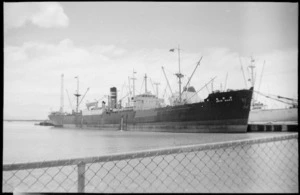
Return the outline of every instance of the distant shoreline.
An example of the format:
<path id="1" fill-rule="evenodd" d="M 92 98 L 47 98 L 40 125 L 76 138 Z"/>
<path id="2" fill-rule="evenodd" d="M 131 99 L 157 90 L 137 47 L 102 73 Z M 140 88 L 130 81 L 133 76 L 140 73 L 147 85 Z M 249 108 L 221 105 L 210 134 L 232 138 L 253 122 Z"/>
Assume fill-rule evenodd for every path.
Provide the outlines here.
<path id="1" fill-rule="evenodd" d="M 41 122 L 46 120 L 33 120 L 35 119 L 28 120 L 14 119 L 5 119 L 2 121 L 13 122 Z"/>

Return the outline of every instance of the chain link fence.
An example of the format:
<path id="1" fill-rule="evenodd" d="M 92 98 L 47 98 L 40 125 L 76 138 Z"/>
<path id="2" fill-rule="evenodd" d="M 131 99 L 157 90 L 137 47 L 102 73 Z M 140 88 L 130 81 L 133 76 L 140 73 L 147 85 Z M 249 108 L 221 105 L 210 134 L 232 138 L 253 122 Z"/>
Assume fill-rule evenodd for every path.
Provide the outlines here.
<path id="1" fill-rule="evenodd" d="M 200 145 L 185 146 L 173 148 L 103 156 L 99 157 L 30 163 L 3 165 L 3 192 L 109 192 L 211 192 L 215 193 L 250 192 L 286 192 L 295 193 L 299 192 L 298 187 L 298 133 L 283 135 L 265 138 L 219 143 Z"/>

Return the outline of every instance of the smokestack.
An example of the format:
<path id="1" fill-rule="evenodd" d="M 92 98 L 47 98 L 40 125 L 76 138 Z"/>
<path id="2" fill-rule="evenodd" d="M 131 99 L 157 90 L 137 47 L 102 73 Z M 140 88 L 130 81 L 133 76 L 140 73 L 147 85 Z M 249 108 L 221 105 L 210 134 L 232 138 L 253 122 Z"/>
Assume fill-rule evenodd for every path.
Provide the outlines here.
<path id="1" fill-rule="evenodd" d="M 116 87 L 112 87 L 111 89 L 110 87 L 110 94 L 111 104 L 111 108 L 117 108 L 117 91 Z"/>
<path id="2" fill-rule="evenodd" d="M 105 107 L 105 101 L 102 101 L 102 108 L 104 111 Z"/>
<path id="3" fill-rule="evenodd" d="M 122 100 L 119 100 L 118 108 L 121 109 L 122 107 Z"/>

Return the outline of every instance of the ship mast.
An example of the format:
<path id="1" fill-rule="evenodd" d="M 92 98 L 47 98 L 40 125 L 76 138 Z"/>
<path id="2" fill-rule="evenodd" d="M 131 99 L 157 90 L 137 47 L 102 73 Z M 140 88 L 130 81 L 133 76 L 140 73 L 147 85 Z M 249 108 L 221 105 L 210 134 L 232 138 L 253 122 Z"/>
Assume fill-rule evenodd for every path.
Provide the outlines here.
<path id="1" fill-rule="evenodd" d="M 135 79 L 134 74 L 136 74 L 136 73 L 133 69 L 133 77 L 131 78 L 133 81 L 133 97 L 135 97 L 135 83 L 136 77 Z"/>
<path id="2" fill-rule="evenodd" d="M 251 87 L 254 89 L 255 82 L 254 75 L 254 70 L 255 66 L 254 63 L 255 61 L 253 57 L 251 55 L 251 58 L 250 65 L 248 66 L 250 69 L 251 78 L 249 79 L 251 83 Z M 252 95 L 252 99 L 251 104 L 252 108 L 254 107 L 256 99 L 255 101 L 255 99 L 254 92 Z"/>
<path id="3" fill-rule="evenodd" d="M 253 70 L 255 67 L 254 63 L 255 61 L 251 55 L 251 62 L 249 66 L 248 66 L 251 70 L 250 69 L 251 73 L 251 85 L 254 89 L 255 82 L 254 77 L 254 70 Z"/>
<path id="4" fill-rule="evenodd" d="M 147 76 L 146 73 L 144 79 L 145 77 L 145 95 L 147 92 Z"/>
<path id="5" fill-rule="evenodd" d="M 79 96 L 80 98 L 81 94 L 79 94 L 79 76 L 74 77 L 77 78 L 77 93 L 73 95 L 75 95 L 77 99 L 76 111 L 78 114 L 79 100 Z"/>
<path id="6" fill-rule="evenodd" d="M 63 113 L 64 101 L 64 74 L 62 74 L 61 77 L 61 103 L 60 112 Z"/>
<path id="7" fill-rule="evenodd" d="M 175 74 L 178 78 L 179 80 L 179 103 L 181 103 L 181 78 L 185 76 L 182 74 L 181 75 L 180 68 L 180 47 L 178 44 L 178 48 L 170 49 L 170 52 L 174 52 L 175 49 L 179 50 L 178 51 L 178 58 L 179 72 Z"/>
<path id="8" fill-rule="evenodd" d="M 190 84 L 191 79 L 193 76 L 198 66 L 199 66 L 203 56 L 202 55 L 199 61 L 198 61 L 196 66 L 191 76 L 189 77 L 187 78 L 189 78 L 187 83 L 185 87 L 186 88 L 190 87 L 189 86 L 189 82 Z"/>

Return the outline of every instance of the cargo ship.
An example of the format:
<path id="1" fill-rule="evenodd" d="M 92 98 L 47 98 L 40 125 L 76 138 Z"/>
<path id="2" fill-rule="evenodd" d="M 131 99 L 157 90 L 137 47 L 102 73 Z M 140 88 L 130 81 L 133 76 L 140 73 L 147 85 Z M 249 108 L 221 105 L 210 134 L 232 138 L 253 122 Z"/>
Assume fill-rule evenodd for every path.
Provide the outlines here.
<path id="1" fill-rule="evenodd" d="M 55 126 L 62 127 L 94 128 L 107 130 L 110 129 L 114 130 L 141 131 L 157 131 L 185 133 L 191 132 L 196 133 L 243 133 L 247 132 L 247 127 L 253 91 L 252 87 L 249 89 L 218 91 L 213 91 L 202 101 L 196 98 L 197 93 L 193 86 L 186 85 L 181 92 L 181 79 L 183 76 L 180 72 L 180 65 L 179 68 L 179 73 L 174 74 L 179 78 L 179 92 L 173 94 L 170 105 L 165 105 L 163 99 L 161 99 L 147 90 L 147 77 L 145 74 L 145 92 L 138 95 L 133 95 L 130 100 L 131 104 L 123 107 L 120 101 L 118 103 L 117 92 L 117 87 L 110 88 L 110 94 L 107 104 L 103 100 L 100 107 L 97 101 L 86 104 L 87 108 L 81 111 L 78 110 L 78 99 L 80 95 L 77 87 L 77 93 L 73 95 L 77 96 L 77 105 L 76 110 L 69 114 L 61 111 L 50 113 L 49 118 Z M 193 73 L 194 73 L 202 58 L 201 57 Z"/>
<path id="2" fill-rule="evenodd" d="M 49 118 L 55 126 L 66 127 L 94 128 L 105 129 L 121 129 L 126 130 L 149 131 L 190 132 L 203 132 L 207 133 L 216 132 L 246 132 L 250 108 L 250 104 L 253 90 L 252 88 L 248 90 L 240 90 L 216 93 L 211 94 L 202 102 L 161 107 L 159 103 L 159 99 L 155 96 L 149 93 L 140 94 L 134 97 L 134 107 L 117 108 L 114 103 L 107 107 L 103 101 L 101 107 L 97 107 L 96 102 L 94 109 L 89 109 L 69 114 L 58 112 L 50 113 Z M 113 87 L 111 90 L 111 102 L 116 101 L 114 94 L 117 88 Z"/>
<path id="3" fill-rule="evenodd" d="M 249 116 L 248 125 L 269 125 L 273 124 L 286 125 L 298 125 L 298 100 L 296 99 L 275 95 L 265 94 L 259 91 L 261 83 L 261 79 L 258 87 L 258 91 L 254 91 L 251 104 L 251 108 Z M 285 108 L 270 108 L 264 103 L 258 101 L 257 95 L 259 95 L 269 99 L 283 103 L 289 106 Z M 249 80 L 253 89 L 256 82 L 254 71 L 255 65 L 255 60 L 252 56 L 249 67 L 250 69 L 250 76 Z M 261 76 L 262 78 L 265 63 L 264 61 Z"/>

